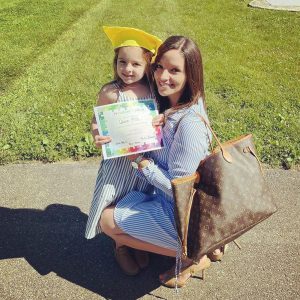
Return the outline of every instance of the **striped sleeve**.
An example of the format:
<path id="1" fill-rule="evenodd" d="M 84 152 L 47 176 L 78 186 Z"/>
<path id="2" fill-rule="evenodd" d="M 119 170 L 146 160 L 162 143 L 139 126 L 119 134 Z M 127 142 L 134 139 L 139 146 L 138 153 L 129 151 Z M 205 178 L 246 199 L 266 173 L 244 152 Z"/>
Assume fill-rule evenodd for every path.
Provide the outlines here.
<path id="1" fill-rule="evenodd" d="M 153 162 L 148 166 L 140 170 L 149 183 L 153 185 L 167 194 L 172 196 L 171 180 L 178 177 L 181 177 L 193 174 L 196 170 L 201 160 L 205 157 L 208 148 L 206 136 L 207 132 L 205 125 L 195 117 L 189 115 L 181 120 L 176 131 L 169 153 L 168 164 L 168 171 Z"/>

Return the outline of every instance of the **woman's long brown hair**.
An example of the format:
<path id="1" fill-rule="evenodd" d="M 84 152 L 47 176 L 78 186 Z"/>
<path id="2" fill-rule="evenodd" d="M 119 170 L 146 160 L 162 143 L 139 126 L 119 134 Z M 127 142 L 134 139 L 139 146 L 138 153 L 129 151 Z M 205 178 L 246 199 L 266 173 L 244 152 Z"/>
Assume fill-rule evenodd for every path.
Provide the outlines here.
<path id="1" fill-rule="evenodd" d="M 199 98 L 202 97 L 204 106 L 205 108 L 205 96 L 204 91 L 203 72 L 202 59 L 200 51 L 197 45 L 190 39 L 183 36 L 171 36 L 159 47 L 157 55 L 152 69 L 155 73 L 156 66 L 159 62 L 163 55 L 168 51 L 174 49 L 178 50 L 182 53 L 185 60 L 185 70 L 187 78 L 186 84 L 184 88 L 180 98 L 177 106 L 172 109 L 175 111 L 179 109 L 190 106 L 198 102 Z M 168 97 L 166 97 L 159 95 L 156 83 L 153 75 L 152 77 L 155 95 L 158 102 L 159 111 L 163 112 L 170 107 L 170 103 Z"/>

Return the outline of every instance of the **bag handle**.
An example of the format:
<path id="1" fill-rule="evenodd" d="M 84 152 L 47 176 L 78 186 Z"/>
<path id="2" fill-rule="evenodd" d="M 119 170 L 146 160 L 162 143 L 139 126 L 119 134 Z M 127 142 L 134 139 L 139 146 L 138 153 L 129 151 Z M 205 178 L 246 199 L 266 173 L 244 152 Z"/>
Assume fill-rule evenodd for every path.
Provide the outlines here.
<path id="1" fill-rule="evenodd" d="M 195 112 L 197 115 L 205 124 L 210 130 L 214 137 L 217 143 L 221 150 L 223 157 L 227 162 L 232 163 L 233 161 L 232 157 L 228 151 L 224 148 L 219 140 L 216 135 L 214 131 L 211 127 L 207 120 L 200 114 L 196 112 Z"/>
<path id="2" fill-rule="evenodd" d="M 196 112 L 196 113 L 200 119 L 201 119 L 210 130 L 216 140 L 219 147 L 220 147 L 223 157 L 227 162 L 232 163 L 233 161 L 232 157 L 228 151 L 226 151 L 217 137 L 214 131 L 211 127 L 207 120 L 200 114 Z M 256 159 L 258 161 L 261 172 L 263 173 L 263 169 L 259 159 L 258 158 L 254 151 L 249 147 L 248 147 L 244 149 L 244 152 L 248 152 L 252 154 Z"/>

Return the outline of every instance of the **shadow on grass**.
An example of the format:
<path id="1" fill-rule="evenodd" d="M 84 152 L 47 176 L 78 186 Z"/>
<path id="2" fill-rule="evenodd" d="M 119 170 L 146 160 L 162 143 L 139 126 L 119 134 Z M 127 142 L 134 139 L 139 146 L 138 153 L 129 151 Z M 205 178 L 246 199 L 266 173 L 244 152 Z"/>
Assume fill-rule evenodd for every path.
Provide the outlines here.
<path id="1" fill-rule="evenodd" d="M 58 204 L 51 204 L 45 210 L 29 209 L 13 209 L 0 207 L 0 259 L 6 259 L 20 257 L 24 257 L 27 261 L 39 274 L 45 275 L 53 271 L 59 276 L 69 281 L 92 291 L 105 298 L 114 299 L 135 299 L 148 294 L 159 286 L 158 274 L 170 266 L 171 261 L 155 254 L 151 258 L 151 266 L 135 277 L 129 277 L 121 273 L 114 260 L 111 243 L 109 239 L 103 235 L 88 241 L 84 237 L 85 226 L 87 219 L 87 215 L 83 213 L 77 207 Z"/>

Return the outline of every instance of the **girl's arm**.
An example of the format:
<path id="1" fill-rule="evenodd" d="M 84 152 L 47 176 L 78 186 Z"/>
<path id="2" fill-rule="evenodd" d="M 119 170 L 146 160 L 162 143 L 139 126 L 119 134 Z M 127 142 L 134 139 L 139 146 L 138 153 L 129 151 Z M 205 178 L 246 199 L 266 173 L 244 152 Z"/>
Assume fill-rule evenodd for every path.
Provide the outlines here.
<path id="1" fill-rule="evenodd" d="M 104 86 L 103 86 L 99 93 L 98 92 L 97 104 L 95 105 L 100 106 L 117 102 L 118 98 L 118 92 L 116 88 L 113 84 L 108 84 Z M 96 120 L 95 114 L 93 114 L 93 117 L 91 123 L 91 133 L 93 137 L 96 147 L 100 148 L 102 145 L 111 141 L 111 138 L 108 136 L 102 136 L 99 134 L 98 127 Z"/>
<path id="2" fill-rule="evenodd" d="M 178 127 L 169 153 L 168 164 L 168 169 L 166 170 L 156 163 L 152 161 L 148 162 L 149 163 L 142 161 L 141 164 L 145 166 L 139 170 L 139 176 L 143 176 L 147 181 L 167 194 L 173 196 L 171 184 L 171 180 L 175 178 L 191 175 L 195 172 L 200 162 L 208 154 L 207 134 L 207 130 L 204 124 L 197 119 L 197 117 L 190 117 L 181 120 Z"/>

